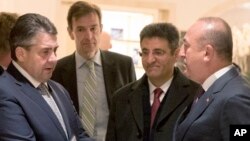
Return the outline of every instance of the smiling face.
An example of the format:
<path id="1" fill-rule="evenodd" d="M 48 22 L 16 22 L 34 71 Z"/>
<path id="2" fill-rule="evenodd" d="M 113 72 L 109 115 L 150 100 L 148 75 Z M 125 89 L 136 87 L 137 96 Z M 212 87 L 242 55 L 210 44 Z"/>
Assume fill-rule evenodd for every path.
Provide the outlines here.
<path id="1" fill-rule="evenodd" d="M 95 13 L 91 13 L 86 15 L 79 17 L 81 18 L 73 18 L 72 21 L 72 29 L 68 27 L 68 31 L 70 36 L 72 40 L 75 40 L 76 45 L 76 49 L 79 54 L 86 59 L 92 59 L 95 55 L 97 51 L 99 48 L 100 39 L 102 28 L 97 14 Z"/>
<path id="2" fill-rule="evenodd" d="M 21 47 L 17 47 L 16 50 L 16 55 L 18 59 L 17 63 L 30 75 L 36 80 L 40 82 L 45 82 L 51 78 L 52 74 L 57 62 L 56 53 L 56 51 L 58 47 L 56 35 L 51 35 L 47 33 L 42 32 L 38 32 L 36 36 L 33 39 L 33 44 L 27 49 Z"/>
<path id="3" fill-rule="evenodd" d="M 172 53 L 171 52 L 168 41 L 165 39 L 157 37 L 151 37 L 149 38 L 144 38 L 141 42 L 141 46 L 142 54 L 141 52 L 142 57 L 142 61 L 143 67 L 148 77 L 154 85 L 161 85 L 165 82 L 170 78 L 172 77 L 174 68 L 174 63 L 175 65 L 177 55 L 176 52 Z"/>

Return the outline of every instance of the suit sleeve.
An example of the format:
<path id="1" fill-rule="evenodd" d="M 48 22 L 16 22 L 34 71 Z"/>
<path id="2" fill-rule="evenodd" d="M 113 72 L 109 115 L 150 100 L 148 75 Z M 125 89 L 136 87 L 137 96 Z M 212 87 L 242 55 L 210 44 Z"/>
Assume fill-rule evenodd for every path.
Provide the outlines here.
<path id="1" fill-rule="evenodd" d="M 116 101 L 114 96 L 112 99 L 112 102 L 110 112 L 108 123 L 106 137 L 106 141 L 116 141 L 116 137 L 115 124 L 115 118 L 116 108 L 115 104 L 116 106 L 115 101 Z"/>
<path id="2" fill-rule="evenodd" d="M 243 95 L 236 95 L 232 97 L 227 100 L 223 109 L 221 110 L 223 110 L 220 121 L 220 127 L 222 132 L 223 140 L 229 140 L 230 135 L 229 130 L 230 132 L 230 125 L 238 124 L 239 125 L 249 125 L 250 123 L 249 116 L 250 118 L 250 101 L 249 92 L 247 92 L 247 95 L 249 96 Z"/>
<path id="3" fill-rule="evenodd" d="M 136 76 L 135 69 L 132 58 L 131 57 L 129 63 L 130 61 L 130 68 L 129 66 L 130 70 L 130 74 L 129 72 L 130 76 L 130 82 L 132 82 L 136 80 Z"/>
<path id="4" fill-rule="evenodd" d="M 25 113 L 23 111 L 21 107 L 15 99 L 15 98 L 12 97 L 8 95 L 8 94 L 4 89 L 0 89 L 0 140 L 3 141 L 14 141 L 19 140 L 32 141 L 36 141 L 34 133 L 31 128 L 28 122 L 25 117 Z"/>

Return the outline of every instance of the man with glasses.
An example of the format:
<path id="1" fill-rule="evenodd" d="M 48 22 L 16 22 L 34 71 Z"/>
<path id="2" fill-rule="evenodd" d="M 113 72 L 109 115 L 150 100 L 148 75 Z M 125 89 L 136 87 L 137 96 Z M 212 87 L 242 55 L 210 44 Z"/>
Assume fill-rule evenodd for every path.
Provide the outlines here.
<path id="1" fill-rule="evenodd" d="M 172 139 L 173 129 L 178 116 L 185 107 L 192 102 L 196 91 L 199 85 L 188 79 L 174 66 L 178 55 L 179 39 L 178 30 L 172 24 L 166 23 L 153 23 L 155 24 L 150 24 L 143 28 L 140 34 L 140 40 L 142 63 L 145 73 L 139 80 L 124 87 L 118 91 L 112 100 L 111 112 L 109 118 L 107 135 L 106 136 L 106 141 L 162 141 L 171 141 Z"/>

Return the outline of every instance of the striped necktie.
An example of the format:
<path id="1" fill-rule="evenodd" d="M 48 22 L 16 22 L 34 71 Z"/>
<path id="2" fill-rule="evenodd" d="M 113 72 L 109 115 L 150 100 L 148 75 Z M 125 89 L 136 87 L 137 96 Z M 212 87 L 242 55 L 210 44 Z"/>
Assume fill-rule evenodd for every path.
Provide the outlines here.
<path id="1" fill-rule="evenodd" d="M 81 112 L 82 119 L 83 125 L 88 134 L 92 137 L 94 136 L 95 132 L 95 126 L 96 118 L 95 120 L 96 114 L 96 87 L 97 89 L 96 82 L 96 76 L 95 72 L 94 63 L 93 61 L 88 61 L 87 60 L 86 65 L 89 70 L 89 76 L 88 74 L 85 80 L 85 90 L 83 96 L 83 106 Z"/>

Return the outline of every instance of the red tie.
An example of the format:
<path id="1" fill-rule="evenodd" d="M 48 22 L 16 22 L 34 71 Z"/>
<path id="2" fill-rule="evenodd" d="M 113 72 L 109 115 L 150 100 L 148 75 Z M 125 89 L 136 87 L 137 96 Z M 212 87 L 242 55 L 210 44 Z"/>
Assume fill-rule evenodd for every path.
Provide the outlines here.
<path id="1" fill-rule="evenodd" d="M 154 91 L 154 99 L 151 109 L 151 126 L 150 127 L 152 128 L 156 114 L 158 109 L 160 105 L 160 99 L 159 98 L 160 96 L 163 92 L 161 88 L 156 88 Z"/>

